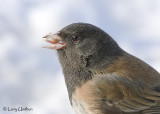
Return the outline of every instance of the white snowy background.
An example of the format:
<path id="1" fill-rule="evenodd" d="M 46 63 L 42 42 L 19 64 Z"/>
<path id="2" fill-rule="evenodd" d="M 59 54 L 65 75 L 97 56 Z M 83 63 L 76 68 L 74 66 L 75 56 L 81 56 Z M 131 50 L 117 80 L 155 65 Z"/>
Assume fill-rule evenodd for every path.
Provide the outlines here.
<path id="1" fill-rule="evenodd" d="M 50 32 L 56 32 L 66 25 L 76 22 L 85 22 L 93 24 L 101 28 L 112 36 L 118 43 L 121 47 L 130 53 L 144 60 L 160 72 L 160 0 L 88 0 L 0 0 L 0 114 L 73 114 L 68 98 L 61 67 L 57 59 L 56 51 L 40 48 L 46 44 L 42 39 L 43 36 Z M 23 107 L 33 108 L 33 111 L 14 112 L 16 111 L 3 111 L 3 107 L 8 107 L 12 108 Z"/>

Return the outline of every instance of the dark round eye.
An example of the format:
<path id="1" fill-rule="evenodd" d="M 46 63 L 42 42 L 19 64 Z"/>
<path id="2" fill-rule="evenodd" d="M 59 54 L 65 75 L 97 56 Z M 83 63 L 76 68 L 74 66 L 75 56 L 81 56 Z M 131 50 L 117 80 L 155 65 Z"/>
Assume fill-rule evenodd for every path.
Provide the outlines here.
<path id="1" fill-rule="evenodd" d="M 74 41 L 77 41 L 81 38 L 79 36 L 75 35 L 73 36 L 72 37 L 73 42 Z"/>

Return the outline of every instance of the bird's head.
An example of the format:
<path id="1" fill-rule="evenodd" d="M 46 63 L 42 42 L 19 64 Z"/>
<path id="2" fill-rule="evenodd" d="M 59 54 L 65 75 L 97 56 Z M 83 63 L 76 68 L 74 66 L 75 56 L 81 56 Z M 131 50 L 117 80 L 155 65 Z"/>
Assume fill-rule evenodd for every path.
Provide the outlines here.
<path id="1" fill-rule="evenodd" d="M 109 35 L 99 28 L 93 25 L 85 23 L 74 23 L 72 24 L 67 26 L 60 30 L 58 33 L 54 34 L 50 34 L 44 37 L 46 40 L 48 42 L 52 44 L 49 48 L 52 49 L 57 49 L 59 53 L 64 52 L 69 59 L 73 60 L 77 60 L 75 59 L 78 58 L 82 56 L 84 57 L 88 57 L 94 55 L 99 59 L 104 58 L 100 56 L 102 56 L 109 55 L 107 56 L 112 56 L 118 52 L 120 48 L 119 47 L 118 45 Z"/>

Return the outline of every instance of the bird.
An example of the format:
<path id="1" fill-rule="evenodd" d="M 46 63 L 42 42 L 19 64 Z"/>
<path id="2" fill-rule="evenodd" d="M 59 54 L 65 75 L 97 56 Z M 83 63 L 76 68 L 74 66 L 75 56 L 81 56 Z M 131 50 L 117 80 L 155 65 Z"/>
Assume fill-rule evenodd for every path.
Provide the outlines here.
<path id="1" fill-rule="evenodd" d="M 49 42 L 52 45 L 44 47 L 47 48 L 57 50 L 57 53 L 63 72 L 71 106 L 73 107 L 75 114 L 160 114 L 160 73 L 153 68 L 148 64 L 136 57 L 130 54 L 120 47 L 116 41 L 107 33 L 103 30 L 96 26 L 88 23 L 78 22 L 66 26 L 56 33 L 54 34 L 50 33 L 44 37 L 45 41 Z"/>

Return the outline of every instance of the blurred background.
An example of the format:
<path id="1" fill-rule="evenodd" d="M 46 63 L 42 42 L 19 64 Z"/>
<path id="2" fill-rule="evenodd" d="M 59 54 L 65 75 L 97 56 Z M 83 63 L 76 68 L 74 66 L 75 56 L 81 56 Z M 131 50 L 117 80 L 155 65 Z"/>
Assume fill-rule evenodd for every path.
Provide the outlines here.
<path id="1" fill-rule="evenodd" d="M 55 33 L 63 27 L 74 22 L 84 22 L 93 24 L 101 28 L 113 37 L 123 49 L 136 56 L 144 60 L 160 72 L 160 1 L 158 0 L 93 0 L 0 0 L 0 114 L 16 114 L 14 113 L 23 114 L 73 114 L 71 107 L 69 103 L 68 96 L 63 76 L 61 67 L 58 61 L 56 51 L 42 48 L 41 47 L 46 45 L 42 38 L 44 36 L 50 32 Z M 22 107 L 32 108 L 33 110 L 29 111 L 15 112 L 14 110 L 10 111 L 3 111 L 4 106 L 5 107 L 13 108 Z"/>

